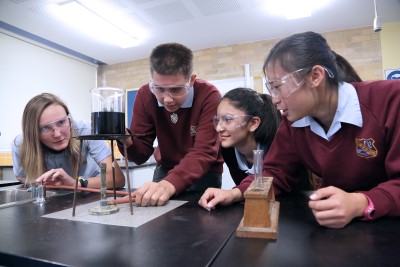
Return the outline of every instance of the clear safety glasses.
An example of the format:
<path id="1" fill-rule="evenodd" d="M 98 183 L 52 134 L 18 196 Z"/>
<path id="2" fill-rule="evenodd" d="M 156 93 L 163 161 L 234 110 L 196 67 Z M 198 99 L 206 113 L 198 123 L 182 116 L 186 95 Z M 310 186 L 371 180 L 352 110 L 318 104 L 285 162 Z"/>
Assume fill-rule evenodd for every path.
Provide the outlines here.
<path id="1" fill-rule="evenodd" d="M 303 68 L 297 70 L 282 77 L 278 79 L 272 80 L 267 80 L 265 84 L 265 85 L 269 92 L 272 97 L 276 97 L 287 98 L 296 91 L 303 85 L 305 80 L 304 78 L 299 82 L 296 81 L 301 79 L 300 73 L 310 69 L 308 68 Z"/>
<path id="2" fill-rule="evenodd" d="M 267 80 L 265 85 L 269 92 L 272 97 L 288 98 L 292 94 L 298 90 L 305 82 L 304 74 L 313 68 L 301 68 L 278 79 L 272 80 Z M 326 72 L 330 78 L 335 78 L 333 73 L 328 67 L 323 67 Z"/>
<path id="3" fill-rule="evenodd" d="M 250 119 L 254 117 L 250 115 L 243 115 L 223 114 L 218 114 L 213 117 L 213 123 L 216 130 L 218 126 L 224 129 L 232 129 L 239 128 L 247 124 Z"/>
<path id="4" fill-rule="evenodd" d="M 71 126 L 70 121 L 70 115 L 63 117 L 55 121 L 41 125 L 39 126 L 40 133 L 43 137 L 47 138 L 52 136 L 55 130 L 57 130 L 60 132 L 62 132 L 66 130 L 69 130 Z"/>
<path id="5" fill-rule="evenodd" d="M 189 90 L 190 86 L 190 82 L 189 81 L 185 84 L 175 85 L 155 85 L 152 80 L 150 80 L 149 85 L 151 92 L 157 97 L 162 97 L 167 93 L 170 97 L 175 98 L 180 97 L 186 95 Z"/>

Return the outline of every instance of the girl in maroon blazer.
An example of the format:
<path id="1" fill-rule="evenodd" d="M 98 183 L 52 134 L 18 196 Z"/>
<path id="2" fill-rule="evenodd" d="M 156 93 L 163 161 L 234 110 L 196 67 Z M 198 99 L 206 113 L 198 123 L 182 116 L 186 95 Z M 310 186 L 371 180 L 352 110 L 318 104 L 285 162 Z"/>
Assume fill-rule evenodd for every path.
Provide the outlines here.
<path id="1" fill-rule="evenodd" d="M 349 74 L 348 69 L 338 59 L 344 60 L 334 53 L 321 35 L 313 32 L 304 32 L 283 39 L 274 46 L 264 64 L 263 68 L 266 79 L 266 85 L 273 98 L 273 102 L 283 114 L 283 120 L 264 162 L 264 176 L 272 176 L 274 180 L 274 189 L 276 194 L 293 191 L 294 186 L 306 177 L 299 175 L 304 166 L 317 176 L 316 190 L 310 197 L 309 206 L 320 225 L 332 228 L 343 228 L 355 218 L 372 220 L 385 216 L 400 216 L 400 114 L 398 108 L 400 104 L 400 81 L 344 82 L 361 80 Z M 223 197 L 231 202 L 242 200 L 244 196 L 231 193 Z M 248 176 L 241 183 L 240 187 L 247 188 L 254 177 Z"/>
<path id="2" fill-rule="evenodd" d="M 239 185 L 242 180 L 250 174 L 254 174 L 253 163 L 253 150 L 259 149 L 263 151 L 265 156 L 270 147 L 281 120 L 281 115 L 272 102 L 271 96 L 264 94 L 259 94 L 255 90 L 247 88 L 236 88 L 226 93 L 222 99 L 218 106 L 217 113 L 213 119 L 215 129 L 218 133 L 221 144 L 221 149 L 224 160 L 236 185 Z M 208 210 L 213 201 L 219 200 L 215 196 L 222 194 L 227 190 L 216 188 L 208 188 L 200 199 L 199 204 Z M 235 190 L 240 194 L 239 188 Z"/>

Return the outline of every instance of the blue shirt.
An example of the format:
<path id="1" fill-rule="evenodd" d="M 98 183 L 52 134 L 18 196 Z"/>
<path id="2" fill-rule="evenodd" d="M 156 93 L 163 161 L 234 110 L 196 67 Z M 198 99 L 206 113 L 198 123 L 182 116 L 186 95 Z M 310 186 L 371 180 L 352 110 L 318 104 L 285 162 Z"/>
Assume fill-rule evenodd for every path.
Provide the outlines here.
<path id="1" fill-rule="evenodd" d="M 81 155 L 83 162 L 79 167 L 79 171 L 78 176 L 91 177 L 96 177 L 100 175 L 100 170 L 99 163 L 112 154 L 105 140 L 83 140 Z M 47 170 L 61 168 L 72 177 L 72 169 L 69 155 L 65 150 L 58 153 L 55 153 L 45 149 L 45 159 Z M 13 169 L 14 175 L 17 177 L 26 178 L 25 172 L 20 164 L 20 149 L 19 147 L 23 139 L 22 133 L 15 138 L 15 140 L 12 145 Z M 73 121 L 73 127 L 77 135 L 91 135 L 91 125 L 82 121 Z"/>
<path id="2" fill-rule="evenodd" d="M 341 127 L 341 122 L 352 124 L 357 126 L 362 127 L 363 122 L 361 113 L 359 100 L 355 89 L 352 85 L 348 83 L 343 82 L 339 83 L 338 90 L 338 106 L 333 120 L 327 134 L 318 122 L 311 116 L 307 116 L 299 120 L 295 121 L 292 125 L 292 127 L 310 127 L 311 131 L 323 138 L 329 141 L 333 135 L 338 132 Z"/>

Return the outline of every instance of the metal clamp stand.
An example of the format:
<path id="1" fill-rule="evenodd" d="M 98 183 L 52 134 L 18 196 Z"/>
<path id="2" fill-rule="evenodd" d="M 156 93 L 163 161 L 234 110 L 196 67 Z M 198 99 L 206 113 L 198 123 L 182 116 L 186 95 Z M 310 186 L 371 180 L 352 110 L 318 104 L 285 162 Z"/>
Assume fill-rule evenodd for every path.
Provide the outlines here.
<path id="1" fill-rule="evenodd" d="M 114 164 L 114 147 L 113 140 L 124 140 L 130 137 L 130 135 L 112 134 L 95 134 L 97 135 L 92 135 L 76 136 L 77 140 L 80 140 L 80 151 L 82 151 L 83 140 L 111 140 L 111 146 L 112 164 Z M 126 156 L 127 152 L 126 144 L 124 143 L 125 166 L 126 170 L 126 176 L 128 187 L 128 192 L 130 208 L 131 215 L 133 215 L 133 209 L 131 191 L 130 180 L 129 176 L 128 161 Z M 73 218 L 75 215 L 76 199 L 76 195 L 78 188 L 78 178 L 77 176 L 75 183 L 73 202 L 73 207 L 72 214 Z M 113 175 L 113 181 L 114 199 L 116 199 L 115 176 L 115 170 L 113 165 L 112 169 Z M 81 153 L 79 153 L 78 163 L 82 162 L 81 161 Z"/>

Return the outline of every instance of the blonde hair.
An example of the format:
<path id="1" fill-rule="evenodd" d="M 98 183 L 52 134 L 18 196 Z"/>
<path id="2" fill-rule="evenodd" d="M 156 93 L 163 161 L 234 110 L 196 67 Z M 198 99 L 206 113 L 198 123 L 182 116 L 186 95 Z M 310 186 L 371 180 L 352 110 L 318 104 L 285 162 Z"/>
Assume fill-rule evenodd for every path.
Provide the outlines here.
<path id="1" fill-rule="evenodd" d="M 22 123 L 23 140 L 20 146 L 20 158 L 22 169 L 24 170 L 26 177 L 25 182 L 28 183 L 32 182 L 38 177 L 47 171 L 45 159 L 44 145 L 40 142 L 40 128 L 39 123 L 42 112 L 50 105 L 59 105 L 63 107 L 68 115 L 70 114 L 69 110 L 65 103 L 58 97 L 49 93 L 43 93 L 32 98 L 27 104 L 23 112 Z M 72 176 L 76 178 L 78 171 L 79 143 L 75 138 L 71 138 L 76 136 L 75 130 L 71 126 L 71 137 L 66 151 L 70 155 L 72 170 Z M 72 118 L 70 116 L 71 122 L 72 126 Z"/>

